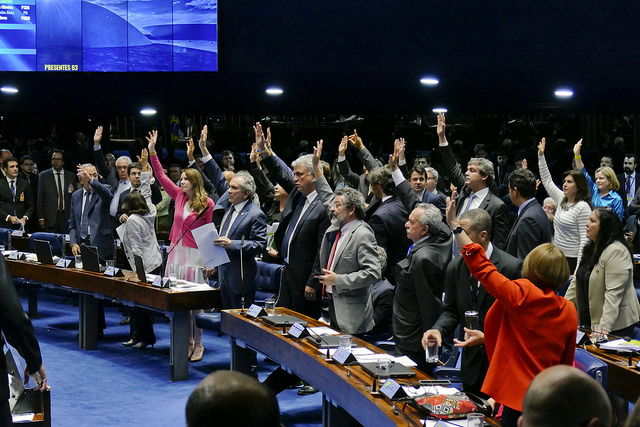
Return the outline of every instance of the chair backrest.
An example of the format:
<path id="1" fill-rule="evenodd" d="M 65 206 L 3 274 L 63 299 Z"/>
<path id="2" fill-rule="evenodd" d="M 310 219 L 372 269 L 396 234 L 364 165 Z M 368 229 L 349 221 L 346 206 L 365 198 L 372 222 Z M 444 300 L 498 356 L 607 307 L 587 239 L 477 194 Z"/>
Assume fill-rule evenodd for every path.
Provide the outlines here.
<path id="1" fill-rule="evenodd" d="M 32 252 L 36 251 L 35 250 L 33 240 L 44 240 L 50 242 L 52 254 L 62 257 L 63 255 L 64 239 L 64 235 L 60 234 L 43 232 L 36 232 L 31 235 L 30 240 L 30 247 Z"/>
<path id="2" fill-rule="evenodd" d="M 3 244 L 8 249 L 10 245 L 11 239 L 11 234 L 12 230 L 10 229 L 4 228 L 0 228 L 0 244 Z"/>
<path id="3" fill-rule="evenodd" d="M 607 382 L 608 364 L 594 355 L 593 355 L 586 350 L 581 348 L 576 348 L 574 357 L 575 367 L 586 373 L 593 378 L 606 389 Z"/>
<path id="4" fill-rule="evenodd" d="M 256 301 L 260 301 L 270 296 L 277 296 L 279 293 L 284 266 L 279 264 L 268 263 L 261 261 L 257 261 L 257 265 L 258 269 L 256 277 Z"/>

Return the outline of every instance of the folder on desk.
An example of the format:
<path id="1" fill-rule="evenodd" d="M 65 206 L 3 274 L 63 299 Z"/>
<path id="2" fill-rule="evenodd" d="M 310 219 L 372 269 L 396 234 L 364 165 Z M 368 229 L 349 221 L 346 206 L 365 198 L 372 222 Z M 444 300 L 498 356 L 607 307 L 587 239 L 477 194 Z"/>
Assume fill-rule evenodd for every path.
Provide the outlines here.
<path id="1" fill-rule="evenodd" d="M 390 369 L 390 378 L 404 378 L 415 377 L 416 375 L 415 371 L 399 363 L 392 363 Z M 362 369 L 370 375 L 375 377 L 377 374 L 377 362 L 366 362 L 361 364 Z"/>
<path id="2" fill-rule="evenodd" d="M 271 316 L 265 316 L 260 318 L 265 322 L 270 325 L 278 327 L 289 326 L 293 325 L 295 323 L 299 323 L 303 326 L 307 326 L 308 322 L 293 316 L 287 315 L 273 315 Z"/>

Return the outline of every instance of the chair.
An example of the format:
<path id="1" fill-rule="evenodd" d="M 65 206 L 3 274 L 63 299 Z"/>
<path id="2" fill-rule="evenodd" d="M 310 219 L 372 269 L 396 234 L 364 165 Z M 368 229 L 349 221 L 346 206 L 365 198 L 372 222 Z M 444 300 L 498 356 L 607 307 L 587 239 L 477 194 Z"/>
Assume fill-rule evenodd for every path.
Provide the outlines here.
<path id="1" fill-rule="evenodd" d="M 11 248 L 11 235 L 12 229 L 0 228 L 0 244 L 5 245 L 6 250 Z"/>
<path id="2" fill-rule="evenodd" d="M 30 248 L 32 252 L 35 251 L 34 244 L 34 240 L 41 240 L 50 242 L 51 250 L 53 255 L 61 257 L 65 256 L 64 251 L 65 240 L 64 235 L 60 234 L 44 232 L 36 232 L 31 235 L 30 240 Z"/>
<path id="3" fill-rule="evenodd" d="M 597 381 L 602 386 L 606 389 L 607 381 L 608 365 L 600 359 L 586 350 L 581 348 L 576 348 L 575 352 L 574 361 L 575 367 L 586 373 Z"/>

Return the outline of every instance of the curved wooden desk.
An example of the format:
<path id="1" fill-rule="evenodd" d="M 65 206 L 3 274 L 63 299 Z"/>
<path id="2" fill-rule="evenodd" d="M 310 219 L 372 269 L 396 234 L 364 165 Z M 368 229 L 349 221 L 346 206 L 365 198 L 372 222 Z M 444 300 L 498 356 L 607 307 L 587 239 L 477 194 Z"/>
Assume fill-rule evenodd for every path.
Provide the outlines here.
<path id="1" fill-rule="evenodd" d="M 139 306 L 159 312 L 170 318 L 170 376 L 172 381 L 188 379 L 188 348 L 189 310 L 205 308 L 221 307 L 221 298 L 218 290 L 212 288 L 204 290 L 185 291 L 168 288 L 160 288 L 138 282 L 136 278 L 131 278 L 132 272 L 125 272 L 125 278 L 112 278 L 101 274 L 73 268 L 67 269 L 30 262 L 6 260 L 13 277 L 21 277 L 77 291 L 80 296 L 79 319 L 79 347 L 86 350 L 97 349 L 97 299 L 109 298 L 116 299 L 128 306 Z"/>
<path id="2" fill-rule="evenodd" d="M 239 310 L 223 310 L 221 316 L 221 331 L 231 337 L 231 369 L 237 369 L 234 354 L 238 347 L 248 347 L 265 355 L 281 364 L 283 368 L 294 373 L 323 392 L 323 425 L 343 425 L 345 411 L 363 425 L 387 426 L 406 425 L 421 425 L 420 420 L 424 415 L 407 405 L 404 413 L 402 409 L 403 403 L 398 404 L 398 415 L 394 414 L 391 401 L 383 396 L 374 396 L 364 387 L 372 385 L 373 378 L 357 365 L 348 368 L 339 364 L 326 362 L 316 347 L 304 340 L 297 340 L 292 337 L 281 335 L 282 329 L 268 325 L 260 320 L 256 320 L 240 315 Z M 293 315 L 308 322 L 310 326 L 326 326 L 315 320 L 287 309 L 278 307 L 275 313 Z M 358 347 L 366 347 L 377 353 L 383 353 L 380 349 L 359 339 L 353 338 Z M 416 370 L 416 377 L 406 380 L 415 384 L 421 379 L 431 379 L 426 375 Z M 495 425 L 495 421 L 488 421 Z"/>

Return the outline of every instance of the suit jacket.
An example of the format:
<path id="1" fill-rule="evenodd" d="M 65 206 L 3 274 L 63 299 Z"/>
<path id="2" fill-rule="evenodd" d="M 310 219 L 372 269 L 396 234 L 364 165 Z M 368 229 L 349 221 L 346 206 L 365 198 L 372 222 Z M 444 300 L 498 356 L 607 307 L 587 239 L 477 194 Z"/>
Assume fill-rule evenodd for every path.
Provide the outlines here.
<path id="1" fill-rule="evenodd" d="M 428 238 L 415 243 L 411 249 L 408 256 L 397 264 L 394 271 L 394 275 L 397 283 L 397 289 L 394 301 L 394 339 L 399 348 L 405 351 L 416 352 L 423 351 L 421 341 L 424 332 L 432 328 L 442 311 L 442 296 L 444 289 L 446 267 L 452 256 L 452 236 L 449 228 L 442 224 L 439 228 L 433 227 Z"/>
<path id="2" fill-rule="evenodd" d="M 520 214 L 516 218 L 507 239 L 505 246 L 505 250 L 511 255 L 523 260 L 534 248 L 541 244 L 552 242 L 552 237 L 551 226 L 546 214 L 538 202 L 534 199 L 525 206 Z"/>
<path id="3" fill-rule="evenodd" d="M 5 219 L 10 215 L 14 215 L 19 219 L 25 216 L 32 218 L 35 214 L 35 206 L 33 201 L 33 197 L 30 184 L 22 178 L 16 177 L 15 192 L 15 199 L 12 195 L 8 181 L 4 177 L 0 179 L 0 227 L 4 228 L 15 229 L 20 228 Z"/>
<path id="4" fill-rule="evenodd" d="M 114 247 L 111 223 L 109 212 L 110 205 L 113 194 L 112 188 L 108 184 L 104 184 L 95 179 L 91 181 L 91 186 L 93 193 L 89 202 L 85 209 L 89 209 L 88 216 L 90 231 L 90 242 L 91 246 L 96 246 L 100 257 L 108 257 L 112 256 Z M 71 199 L 70 220 L 69 227 L 70 245 L 79 244 L 80 238 L 80 229 L 82 216 L 83 188 L 80 188 L 73 193 Z"/>
<path id="5" fill-rule="evenodd" d="M 309 286 L 317 290 L 321 288 L 319 281 L 313 277 L 312 272 L 314 268 L 319 268 L 318 254 L 324 234 L 330 222 L 326 209 L 317 195 L 301 218 L 298 225 L 290 239 L 289 254 L 289 261 L 284 272 L 280 300 L 280 305 L 311 316 L 316 317 L 320 315 L 320 292 L 316 292 L 318 298 L 310 305 L 303 303 L 305 286 Z M 263 159 L 264 164 L 275 177 L 278 183 L 289 193 L 289 197 L 282 212 L 280 224 L 274 236 L 274 243 L 281 253 L 282 245 L 286 229 L 290 226 L 294 226 L 291 221 L 295 209 L 299 203 L 305 203 L 305 196 L 296 187 L 291 174 L 286 171 L 282 163 L 275 160 L 273 155 Z"/>
<path id="6" fill-rule="evenodd" d="M 374 233 L 377 244 L 385 249 L 387 253 L 387 267 L 383 273 L 384 277 L 392 277 L 393 273 L 393 269 L 398 262 L 405 258 L 411 242 L 406 236 L 405 222 L 406 224 L 409 214 L 396 195 L 382 202 L 368 222 Z"/>
<path id="7" fill-rule="evenodd" d="M 422 199 L 420 199 L 408 180 L 405 180 L 396 186 L 396 193 L 409 214 L 415 207 L 418 203 L 429 203 L 434 205 L 440 210 L 443 216 L 443 221 L 446 221 L 446 199 L 441 196 L 431 193 L 425 189 Z"/>
<path id="8" fill-rule="evenodd" d="M 55 225 L 58 208 L 58 191 L 56 183 L 57 178 L 52 167 L 40 173 L 39 179 L 37 201 L 37 211 L 38 219 L 44 219 L 46 227 L 51 227 Z M 71 172 L 63 169 L 63 192 L 65 211 L 65 219 L 68 220 L 70 216 L 70 210 L 71 196 L 75 190 L 75 186 L 77 179 L 75 175 Z"/>
<path id="9" fill-rule="evenodd" d="M 625 174 L 623 173 L 616 175 L 619 182 L 620 187 L 617 191 L 620 196 L 621 196 L 625 210 L 629 204 L 630 204 L 631 200 L 627 201 L 627 194 Z M 635 180 L 634 180 L 633 184 L 630 189 L 631 193 L 631 198 L 634 199 L 636 194 L 640 188 L 640 173 L 636 172 Z"/>
<path id="10" fill-rule="evenodd" d="M 369 184 L 364 173 L 358 174 L 351 171 L 348 161 L 338 162 L 339 171 L 349 185 L 357 189 L 361 192 L 366 199 L 369 193 Z M 369 173 L 376 167 L 383 166 L 371 154 L 366 147 L 358 151 L 357 155 L 360 160 Z M 371 204 L 373 204 L 372 200 Z"/>
<path id="11" fill-rule="evenodd" d="M 104 182 L 111 186 L 111 188 L 115 191 L 119 182 L 119 176 L 118 178 L 117 168 L 109 169 L 107 161 L 103 152 L 101 148 L 93 151 L 94 155 L 95 166 L 100 175 L 101 175 Z"/>
<path id="12" fill-rule="evenodd" d="M 616 331 L 627 327 L 637 322 L 640 318 L 640 307 L 633 282 L 633 263 L 628 250 L 621 242 L 614 242 L 603 251 L 589 278 L 588 288 L 589 310 L 592 327 L 597 325 L 610 331 Z M 566 292 L 565 298 L 571 301 L 577 306 L 579 302 L 576 297 L 576 280 L 573 280 Z"/>
<path id="13" fill-rule="evenodd" d="M 25 360 L 30 372 L 37 372 L 42 364 L 41 352 L 30 319 L 24 312 L 4 258 L 0 256 L 0 327 L 8 343 L 14 347 Z M 4 348 L 0 355 L 0 400 L 5 401 L 9 400 L 9 391 L 5 353 Z"/>
<path id="14" fill-rule="evenodd" d="M 509 216 L 507 207 L 497 195 L 490 190 L 478 208 L 488 211 L 492 219 L 492 235 L 491 240 L 494 245 L 501 249 L 504 249 L 510 226 Z M 465 179 L 460 166 L 457 162 L 451 149 L 450 145 L 440 147 L 440 152 L 445 168 L 449 173 L 450 181 L 459 189 L 459 196 L 456 205 L 458 216 L 466 200 L 471 195 L 471 190 L 463 184 Z"/>
<path id="15" fill-rule="evenodd" d="M 477 283 L 476 279 L 472 277 L 467 265 L 462 257 L 457 257 L 449 263 L 446 273 L 446 284 L 444 305 L 440 316 L 431 329 L 438 329 L 443 337 L 449 334 L 459 325 L 465 325 L 465 311 L 478 310 L 480 329 L 484 331 L 484 318 L 496 299 L 487 292 L 483 286 L 478 286 L 475 302 L 472 294 L 471 279 Z M 474 346 L 465 348 L 462 352 L 461 369 L 460 374 L 464 384 L 476 384 L 480 378 L 485 376 L 488 368 L 488 359 L 484 346 Z M 522 261 L 499 249 L 494 246 L 490 259 L 500 273 L 512 280 L 521 278 Z"/>
<path id="16" fill-rule="evenodd" d="M 157 212 L 156 206 L 152 202 L 152 193 L 151 186 L 149 182 L 149 172 L 143 172 L 142 174 L 141 185 L 137 189 L 144 197 L 150 211 L 150 215 L 155 217 Z M 122 210 L 122 206 L 124 202 L 125 197 L 134 189 L 132 187 L 120 193 L 119 199 L 118 206 L 115 218 L 116 218 L 118 222 L 123 213 Z"/>

